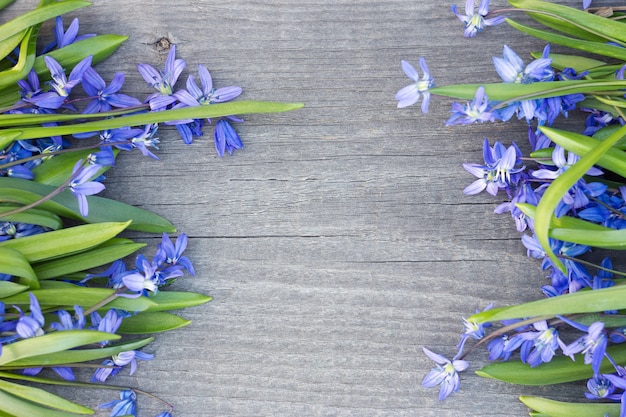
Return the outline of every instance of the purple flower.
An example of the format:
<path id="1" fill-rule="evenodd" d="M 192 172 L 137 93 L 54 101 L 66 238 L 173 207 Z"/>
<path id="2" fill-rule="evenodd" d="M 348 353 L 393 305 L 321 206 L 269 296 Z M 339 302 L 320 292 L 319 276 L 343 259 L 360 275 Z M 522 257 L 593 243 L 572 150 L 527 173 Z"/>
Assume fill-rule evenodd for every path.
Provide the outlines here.
<path id="1" fill-rule="evenodd" d="M 192 264 L 188 257 L 182 255 L 186 248 L 188 243 L 187 235 L 183 233 L 176 238 L 175 244 L 172 243 L 169 237 L 166 233 L 163 233 L 161 242 L 158 246 L 157 253 L 155 256 L 155 260 L 159 263 L 163 262 L 170 266 L 179 265 L 188 271 L 192 275 L 196 275 Z"/>
<path id="2" fill-rule="evenodd" d="M 464 37 L 475 37 L 477 33 L 482 31 L 487 26 L 494 26 L 503 23 L 505 20 L 504 16 L 500 16 L 493 18 L 485 18 L 488 14 L 488 9 L 490 0 L 481 0 L 478 9 L 478 13 L 475 13 L 475 0 L 467 0 L 465 7 L 465 15 L 459 14 L 457 11 L 457 6 L 453 5 L 451 9 L 458 19 L 465 24 L 465 28 Z"/>
<path id="3" fill-rule="evenodd" d="M 592 0 L 583 0 L 582 5 L 583 9 L 586 9 L 590 7 L 591 3 Z"/>
<path id="4" fill-rule="evenodd" d="M 20 337 L 25 339 L 43 335 L 44 333 L 43 327 L 45 322 L 40 306 L 37 299 L 33 293 L 29 293 L 30 301 L 30 315 L 28 316 L 22 314 L 17 323 L 15 330 Z"/>
<path id="5" fill-rule="evenodd" d="M 214 89 L 211 75 L 207 68 L 202 65 L 198 65 L 198 71 L 200 79 L 201 87 L 196 84 L 194 77 L 190 74 L 188 77 L 186 84 L 187 89 L 178 90 L 174 95 L 181 103 L 187 106 L 209 105 L 210 104 L 226 102 L 238 97 L 242 92 L 241 87 L 236 86 L 232 86 Z"/>
<path id="6" fill-rule="evenodd" d="M 463 163 L 463 167 L 477 178 L 474 182 L 465 188 L 463 192 L 467 195 L 475 195 L 485 190 L 490 194 L 495 196 L 499 189 L 508 189 L 509 187 L 517 184 L 520 178 L 519 173 L 523 171 L 525 167 L 516 167 L 521 161 L 521 152 L 517 146 L 513 143 L 509 148 L 504 147 L 500 142 L 496 142 L 491 148 L 486 138 L 483 143 L 483 156 L 485 161 L 484 165 Z"/>
<path id="7" fill-rule="evenodd" d="M 55 48 L 59 49 L 81 40 L 95 36 L 95 34 L 89 34 L 78 36 L 79 26 L 79 21 L 76 17 L 68 27 L 67 31 L 64 30 L 62 18 L 58 16 L 55 22 L 54 40 L 52 42 L 45 46 L 41 54 L 44 54 Z"/>
<path id="8" fill-rule="evenodd" d="M 462 360 L 455 360 L 451 361 L 442 356 L 431 351 L 426 348 L 423 348 L 424 353 L 437 364 L 427 375 L 422 382 L 423 387 L 434 387 L 440 384 L 439 400 L 445 399 L 453 392 L 458 392 L 460 385 L 460 380 L 459 373 L 465 370 L 469 366 L 469 362 Z"/>
<path id="9" fill-rule="evenodd" d="M 176 98 L 174 95 L 174 86 L 186 65 L 185 61 L 181 59 L 175 59 L 176 47 L 174 44 L 170 50 L 166 59 L 165 67 L 163 72 L 157 71 L 153 66 L 146 64 L 138 64 L 137 68 L 140 74 L 148 84 L 158 91 L 150 95 L 146 100 L 149 104 L 152 110 L 162 109 L 175 102 Z"/>
<path id="10" fill-rule="evenodd" d="M 126 366 L 130 364 L 130 375 L 133 375 L 137 367 L 137 360 L 153 360 L 154 355 L 135 350 L 129 351 L 121 352 L 110 359 L 105 360 L 102 364 L 104 367 L 97 370 L 94 374 L 91 379 L 92 382 L 106 382 L 107 378 L 114 376 L 122 370 Z"/>
<path id="11" fill-rule="evenodd" d="M 553 327 L 548 327 L 546 320 L 532 324 L 536 331 L 522 332 L 512 338 L 509 344 L 513 350 L 526 341 L 532 341 L 533 345 L 533 349 L 528 354 L 523 356 L 522 360 L 529 364 L 531 367 L 535 367 L 545 362 L 550 362 L 555 354 L 558 348 L 565 349 L 566 345 L 561 340 L 557 330 Z"/>
<path id="12" fill-rule="evenodd" d="M 588 326 L 583 325 L 570 320 L 564 317 L 558 317 L 565 322 L 578 329 L 587 333 L 587 334 L 580 337 L 575 341 L 568 345 L 563 349 L 563 353 L 575 360 L 574 355 L 581 352 L 584 354 L 584 364 L 591 364 L 594 374 L 599 374 L 602 361 L 606 352 L 608 339 L 604 331 L 604 322 L 595 322 Z"/>
<path id="13" fill-rule="evenodd" d="M 141 102 L 135 98 L 124 94 L 118 93 L 122 86 L 124 81 L 124 74 L 120 72 L 115 74 L 111 83 L 107 86 L 104 80 L 94 69 L 90 67 L 84 73 L 82 86 L 85 91 L 92 99 L 83 111 L 83 113 L 93 113 L 110 111 L 114 107 L 121 108 L 141 105 Z"/>
<path id="14" fill-rule="evenodd" d="M 587 385 L 588 393 L 585 393 L 586 398 L 592 400 L 607 399 L 611 399 L 617 402 L 620 398 L 620 395 L 614 395 L 615 387 L 611 382 L 605 375 L 601 374 L 597 374 L 588 380 Z"/>
<path id="15" fill-rule="evenodd" d="M 457 344 L 458 353 L 455 358 L 461 355 L 465 344 L 468 339 L 472 339 L 479 340 L 483 338 L 485 333 L 485 328 L 491 327 L 491 323 L 479 323 L 471 322 L 466 319 L 463 319 L 465 331 L 461 336 L 461 339 L 458 345 Z M 486 311 L 494 307 L 492 302 L 481 311 Z M 480 310 L 477 310 L 476 313 L 480 313 Z"/>
<path id="16" fill-rule="evenodd" d="M 489 109 L 489 102 L 488 97 L 484 92 L 484 87 L 480 86 L 476 92 L 473 101 L 463 105 L 456 102 L 452 104 L 452 115 L 446 123 L 447 126 L 460 124 L 467 125 L 476 122 L 493 122 L 500 117 L 496 112 Z"/>
<path id="17" fill-rule="evenodd" d="M 427 113 L 430 99 L 430 94 L 429 89 L 434 86 L 434 81 L 430 74 L 429 70 L 423 57 L 420 57 L 419 61 L 423 76 L 421 80 L 419 78 L 419 74 L 417 71 L 411 64 L 404 60 L 401 62 L 403 71 L 414 83 L 407 86 L 398 91 L 395 97 L 395 99 L 399 101 L 397 107 L 402 108 L 413 105 L 418 102 L 421 96 L 423 96 L 421 108 L 423 113 Z"/>
<path id="18" fill-rule="evenodd" d="M 95 181 L 91 181 L 102 167 L 98 165 L 92 165 L 84 166 L 82 160 L 78 160 L 74 167 L 72 174 L 73 179 L 69 182 L 69 188 L 73 195 L 77 198 L 79 207 L 80 214 L 84 217 L 88 216 L 88 202 L 86 196 L 97 194 L 106 188 L 102 183 Z"/>
<path id="19" fill-rule="evenodd" d="M 131 390 L 124 390 L 120 392 L 120 399 L 111 401 L 103 404 L 98 405 L 98 408 L 105 409 L 111 408 L 110 417 L 116 417 L 128 415 L 137 416 L 136 403 L 137 398 L 135 393 Z"/>
<path id="20" fill-rule="evenodd" d="M 71 72 L 68 80 L 63 69 L 55 59 L 49 56 L 44 56 L 45 64 L 49 70 L 52 78 L 50 85 L 56 92 L 59 96 L 66 97 L 70 94 L 72 88 L 81 82 L 84 72 L 91 66 L 92 56 L 88 56 L 78 63 Z"/>
<path id="21" fill-rule="evenodd" d="M 224 151 L 226 151 L 230 154 L 232 154 L 234 150 L 243 148 L 243 144 L 238 134 L 226 119 L 220 119 L 216 124 L 214 131 L 214 138 L 216 150 L 220 157 L 224 157 Z"/>

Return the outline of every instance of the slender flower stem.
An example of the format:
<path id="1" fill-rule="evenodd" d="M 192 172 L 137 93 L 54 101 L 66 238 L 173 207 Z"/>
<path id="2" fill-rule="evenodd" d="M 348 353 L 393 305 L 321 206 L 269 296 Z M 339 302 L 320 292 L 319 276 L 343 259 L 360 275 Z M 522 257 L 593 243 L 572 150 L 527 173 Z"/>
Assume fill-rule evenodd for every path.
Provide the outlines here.
<path id="1" fill-rule="evenodd" d="M 596 268 L 604 271 L 613 273 L 617 275 L 624 276 L 626 277 L 626 273 L 621 271 L 615 270 L 598 265 L 591 262 L 586 261 L 576 258 L 560 254 L 562 255 L 556 255 L 560 258 L 568 260 Z"/>
<path id="2" fill-rule="evenodd" d="M 520 321 L 510 325 L 505 326 L 499 329 L 494 331 L 487 336 L 478 341 L 477 343 L 472 346 L 460 357 L 457 359 L 462 360 L 477 347 L 516 328 L 532 324 L 539 321 L 546 320 L 550 319 L 554 317 L 553 315 L 547 315 L 543 316 L 535 317 Z"/>
<path id="3" fill-rule="evenodd" d="M 74 179 L 82 173 L 78 170 L 54 190 L 48 194 L 33 202 L 10 211 L 0 214 L 0 218 L 8 217 L 9 216 L 23 212 L 27 210 L 35 207 L 51 199 L 65 190 L 70 183 Z"/>
<path id="4" fill-rule="evenodd" d="M 101 308 L 110 302 L 114 300 L 122 293 L 126 290 L 126 286 L 118 288 L 114 293 L 113 293 L 106 297 L 102 300 L 91 307 L 87 310 L 83 312 L 84 316 L 87 316 L 93 312 Z"/>

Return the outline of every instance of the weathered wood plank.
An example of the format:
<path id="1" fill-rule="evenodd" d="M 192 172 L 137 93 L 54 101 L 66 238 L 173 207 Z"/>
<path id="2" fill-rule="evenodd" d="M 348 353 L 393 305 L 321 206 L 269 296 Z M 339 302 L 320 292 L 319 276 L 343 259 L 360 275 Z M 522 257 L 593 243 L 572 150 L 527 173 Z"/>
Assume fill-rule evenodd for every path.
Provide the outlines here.
<path id="1" fill-rule="evenodd" d="M 420 114 L 417 108 L 397 110 L 393 94 L 408 82 L 400 68 L 401 58 L 416 63 L 424 55 L 439 84 L 497 80 L 490 56 L 499 55 L 504 41 L 523 55 L 544 45 L 501 26 L 473 40 L 462 39 L 462 28 L 445 3 L 399 0 L 371 1 L 289 0 L 255 1 L 173 0 L 169 2 L 107 0 L 79 13 L 82 34 L 113 32 L 131 36 L 119 52 L 97 69 L 109 79 L 117 70 L 127 73 L 126 92 L 143 95 L 150 92 L 134 69 L 138 61 L 162 66 L 166 52 L 158 49 L 160 38 L 169 38 L 189 65 L 184 77 L 200 63 L 210 68 L 217 86 L 242 85 L 245 99 L 306 102 L 304 110 L 282 115 L 252 115 L 239 127 L 246 149 L 220 160 L 214 153 L 211 129 L 191 146 L 182 145 L 174 130 L 163 129 L 159 163 L 136 155 L 123 155 L 107 181 L 107 194 L 162 214 L 190 236 L 189 257 L 195 261 L 198 277 L 177 282 L 174 287 L 207 293 L 215 297 L 212 303 L 182 313 L 194 323 L 189 327 L 160 337 L 145 350 L 156 353 L 156 361 L 141 365 L 135 376 L 120 375 L 117 383 L 138 386 L 173 403 L 178 416 L 523 416 L 527 411 L 516 399 L 521 393 L 577 398 L 583 389 L 570 390 L 567 386 L 548 389 L 511 387 L 464 374 L 462 391 L 445 402 L 438 402 L 435 391 L 421 388 L 421 380 L 431 365 L 421 352 L 422 345 L 451 356 L 462 326 L 460 319 L 492 301 L 508 304 L 539 298 L 544 278 L 536 262 L 528 260 L 510 218 L 491 214 L 498 200 L 485 196 L 465 198 L 460 191 L 473 180 L 460 165 L 480 159 L 482 138 L 525 143 L 526 128 L 521 124 L 445 128 L 450 101 L 433 98 L 429 115 Z M 71 392 L 72 397 L 94 405 L 111 399 L 111 392 Z M 140 416 L 156 414 L 161 406 L 142 397 Z M 485 356 L 477 354 L 474 369 L 485 363 Z M 14 14 L 26 8 L 20 1 L 10 9 Z M 135 236 L 155 246 L 155 237 Z M 492 9 L 505 2 L 493 1 Z"/>

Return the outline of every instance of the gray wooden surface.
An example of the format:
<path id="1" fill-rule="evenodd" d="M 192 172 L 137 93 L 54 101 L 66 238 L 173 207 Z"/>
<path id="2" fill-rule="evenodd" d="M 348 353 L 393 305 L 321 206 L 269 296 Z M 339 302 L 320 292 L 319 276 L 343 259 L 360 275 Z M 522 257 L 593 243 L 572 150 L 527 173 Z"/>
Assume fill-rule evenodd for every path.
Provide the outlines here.
<path id="1" fill-rule="evenodd" d="M 461 190 L 473 180 L 460 164 L 480 161 L 482 138 L 526 143 L 524 123 L 446 128 L 450 99 L 433 98 L 429 115 L 422 115 L 417 107 L 397 110 L 394 93 L 409 82 L 399 66 L 403 58 L 416 65 L 419 57 L 424 55 L 438 84 L 499 80 L 490 61 L 506 43 L 527 59 L 529 51 L 542 49 L 542 43 L 517 34 L 505 26 L 487 31 L 474 40 L 462 39 L 462 27 L 449 10 L 450 2 L 399 0 L 136 1 L 106 0 L 71 15 L 81 19 L 81 33 L 117 33 L 131 36 L 118 52 L 96 68 L 108 79 L 119 69 L 127 74 L 126 92 L 145 96 L 150 91 L 134 68 L 139 61 L 162 67 L 166 54 L 154 45 L 162 37 L 174 42 L 188 66 L 183 78 L 201 62 L 211 70 L 216 86 L 239 85 L 245 89 L 241 99 L 305 102 L 305 109 L 281 115 L 250 115 L 238 128 L 246 148 L 220 160 L 214 152 L 211 128 L 191 146 L 184 146 L 172 129 L 162 129 L 158 163 L 136 154 L 122 155 L 107 181 L 107 195 L 164 215 L 191 237 L 187 255 L 194 261 L 198 277 L 179 280 L 174 287 L 213 295 L 212 303 L 180 313 L 194 322 L 188 328 L 162 335 L 145 350 L 156 354 L 154 362 L 141 364 L 135 375 L 121 374 L 116 383 L 137 386 L 175 404 L 175 416 L 523 416 L 528 410 L 516 400 L 519 394 L 540 394 L 568 400 L 582 397 L 583 386 L 554 387 L 547 389 L 510 386 L 476 377 L 472 372 L 487 362 L 482 351 L 471 356 L 473 366 L 462 377 L 462 390 L 444 402 L 437 401 L 437 391 L 421 388 L 421 381 L 432 365 L 422 353 L 422 345 L 450 357 L 454 353 L 464 317 L 493 301 L 502 306 L 539 298 L 544 275 L 535 261 L 527 259 L 510 216 L 491 214 L 499 200 L 488 196 L 464 197 Z M 73 391 L 57 390 L 92 406 L 110 400 L 116 393 Z M 153 399 L 140 397 L 140 416 L 151 416 L 163 409 Z M 156 236 L 129 235 L 156 247 Z M 17 2 L 10 13 L 24 11 L 31 2 Z M 491 8 L 505 5 L 494 0 Z"/>

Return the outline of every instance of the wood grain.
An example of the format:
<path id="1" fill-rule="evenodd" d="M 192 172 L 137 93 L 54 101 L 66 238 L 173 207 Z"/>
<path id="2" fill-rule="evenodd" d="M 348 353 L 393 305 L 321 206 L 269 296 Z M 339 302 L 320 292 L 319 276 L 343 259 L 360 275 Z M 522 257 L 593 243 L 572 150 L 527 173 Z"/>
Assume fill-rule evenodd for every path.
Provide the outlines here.
<path id="1" fill-rule="evenodd" d="M 422 345 L 446 355 L 453 355 L 464 317 L 493 301 L 506 305 L 539 298 L 545 279 L 536 261 L 527 259 L 511 218 L 491 213 L 501 198 L 463 196 L 462 189 L 473 180 L 460 164 L 480 160 L 482 139 L 526 142 L 526 125 L 517 123 L 446 128 L 450 100 L 433 98 L 429 115 L 422 115 L 416 107 L 398 111 L 393 94 L 409 82 L 400 68 L 400 59 L 415 63 L 424 55 L 439 86 L 459 82 L 498 81 L 490 57 L 501 54 L 504 41 L 525 57 L 544 45 L 503 26 L 489 30 L 472 40 L 462 38 L 462 27 L 444 3 L 408 0 L 278 0 L 256 1 L 173 0 L 168 2 L 107 0 L 71 15 L 81 18 L 81 33 L 116 33 L 131 36 L 118 52 L 96 68 L 109 80 L 116 70 L 127 74 L 124 92 L 145 97 L 150 91 L 134 68 L 139 61 L 162 67 L 166 52 L 158 47 L 171 40 L 188 65 L 184 78 L 202 63 L 211 70 L 216 86 L 241 85 L 245 91 L 241 99 L 305 102 L 306 108 L 284 115 L 249 115 L 238 128 L 246 148 L 222 159 L 216 157 L 210 128 L 192 146 L 184 146 L 173 129 L 163 128 L 158 162 L 134 154 L 122 155 L 107 181 L 107 195 L 162 214 L 190 236 L 188 256 L 194 261 L 198 276 L 176 282 L 175 288 L 207 293 L 215 298 L 210 304 L 180 313 L 194 322 L 185 329 L 162 335 L 145 350 L 156 354 L 154 362 L 141 364 L 135 376 L 120 375 L 116 383 L 137 386 L 175 404 L 175 416 L 524 416 L 528 410 L 516 400 L 520 394 L 541 394 L 563 399 L 580 399 L 584 387 L 559 386 L 547 389 L 510 386 L 479 378 L 471 372 L 487 362 L 481 351 L 472 355 L 472 368 L 462 376 L 462 391 L 439 403 L 436 390 L 423 389 L 420 382 L 432 364 L 421 352 Z M 87 391 L 57 390 L 91 406 L 112 399 L 111 391 Z M 140 416 L 151 416 L 163 409 L 157 402 L 141 396 Z M 16 2 L 9 12 L 18 14 L 33 2 Z M 159 237 L 133 234 L 154 248 Z M 493 0 L 492 9 L 506 4 Z M 579 0 L 559 2 L 578 6 Z"/>

